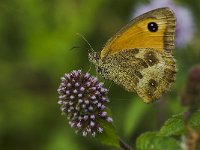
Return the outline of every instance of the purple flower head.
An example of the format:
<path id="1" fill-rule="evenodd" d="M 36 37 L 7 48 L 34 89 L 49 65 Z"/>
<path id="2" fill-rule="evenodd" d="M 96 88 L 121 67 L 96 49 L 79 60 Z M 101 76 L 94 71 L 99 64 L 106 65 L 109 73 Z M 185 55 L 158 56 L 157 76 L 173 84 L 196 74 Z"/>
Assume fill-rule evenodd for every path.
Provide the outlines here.
<path id="1" fill-rule="evenodd" d="M 106 110 L 105 104 L 109 101 L 107 96 L 108 90 L 103 87 L 103 83 L 99 83 L 97 78 L 93 77 L 88 73 L 83 73 L 79 70 L 77 71 L 73 71 L 69 74 L 65 74 L 64 77 L 61 77 L 61 81 L 60 85 L 58 89 L 59 97 L 60 100 L 58 102 L 61 106 L 61 111 L 65 114 L 66 114 L 69 121 L 69 123 L 71 127 L 76 129 L 76 132 L 82 132 L 83 136 L 91 135 L 94 136 L 98 133 L 99 133 L 103 132 L 103 128 L 99 122 L 97 120 L 102 119 L 108 122 L 112 122 L 112 118 L 107 114 L 105 108 Z"/>
<path id="2" fill-rule="evenodd" d="M 133 17 L 139 16 L 140 15 L 151 10 L 162 7 L 167 7 L 171 8 L 174 12 L 176 16 L 177 20 L 176 33 L 176 46 L 181 48 L 182 47 L 186 46 L 188 43 L 192 41 L 195 31 L 195 25 L 193 17 L 190 11 L 186 8 L 180 5 L 174 3 L 173 0 L 151 0 L 149 4 L 143 5 L 139 5 L 136 9 L 133 14 Z"/>

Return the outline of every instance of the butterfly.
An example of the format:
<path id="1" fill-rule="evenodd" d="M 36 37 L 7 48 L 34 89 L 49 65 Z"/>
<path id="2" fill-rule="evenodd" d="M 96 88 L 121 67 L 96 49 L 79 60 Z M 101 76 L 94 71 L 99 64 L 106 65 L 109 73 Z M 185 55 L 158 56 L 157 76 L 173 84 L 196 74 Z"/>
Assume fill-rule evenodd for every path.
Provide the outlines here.
<path id="1" fill-rule="evenodd" d="M 89 52 L 88 56 L 90 61 L 96 66 L 97 72 L 105 78 L 111 80 L 118 85 L 122 86 L 127 91 L 136 93 L 142 98 L 145 103 L 149 103 L 159 99 L 162 95 L 164 93 L 169 90 L 172 84 L 175 80 L 176 72 L 176 63 L 174 57 L 173 59 L 172 51 L 175 47 L 175 37 L 176 19 L 174 14 L 171 9 L 166 7 L 164 8 L 160 8 L 150 11 L 139 16 L 134 19 L 108 40 L 101 52 Z"/>

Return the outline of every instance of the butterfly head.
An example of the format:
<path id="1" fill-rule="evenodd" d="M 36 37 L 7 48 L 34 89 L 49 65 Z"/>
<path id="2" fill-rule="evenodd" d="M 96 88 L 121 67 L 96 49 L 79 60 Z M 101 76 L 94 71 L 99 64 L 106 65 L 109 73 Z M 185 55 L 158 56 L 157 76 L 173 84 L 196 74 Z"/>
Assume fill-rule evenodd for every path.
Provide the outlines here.
<path id="1" fill-rule="evenodd" d="M 106 71 L 107 69 L 106 65 L 105 65 L 100 57 L 100 53 L 98 52 L 91 52 L 88 54 L 89 60 L 89 61 L 93 63 L 95 65 L 97 73 L 100 74 L 105 78 L 107 73 Z"/>

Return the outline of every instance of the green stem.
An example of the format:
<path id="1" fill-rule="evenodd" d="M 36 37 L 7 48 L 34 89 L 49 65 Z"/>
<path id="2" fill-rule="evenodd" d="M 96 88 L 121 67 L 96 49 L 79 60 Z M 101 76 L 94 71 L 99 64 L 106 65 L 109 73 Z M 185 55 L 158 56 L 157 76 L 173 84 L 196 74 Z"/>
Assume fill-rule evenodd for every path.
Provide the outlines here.
<path id="1" fill-rule="evenodd" d="M 119 139 L 119 143 L 122 150 L 132 150 L 130 146 L 124 142 L 120 137 Z"/>

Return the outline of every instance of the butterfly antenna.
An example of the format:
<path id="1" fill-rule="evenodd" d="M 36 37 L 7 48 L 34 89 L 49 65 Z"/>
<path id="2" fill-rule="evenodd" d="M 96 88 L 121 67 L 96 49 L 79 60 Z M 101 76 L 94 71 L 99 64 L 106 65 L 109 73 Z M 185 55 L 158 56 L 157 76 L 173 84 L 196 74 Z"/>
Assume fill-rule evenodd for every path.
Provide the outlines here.
<path id="1" fill-rule="evenodd" d="M 79 36 L 89 45 L 90 49 L 87 51 L 91 52 L 94 52 L 94 50 L 88 41 L 82 34 L 78 33 L 75 34 L 78 36 Z"/>

